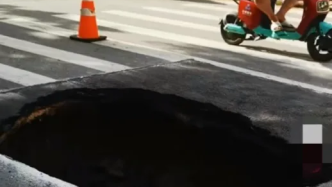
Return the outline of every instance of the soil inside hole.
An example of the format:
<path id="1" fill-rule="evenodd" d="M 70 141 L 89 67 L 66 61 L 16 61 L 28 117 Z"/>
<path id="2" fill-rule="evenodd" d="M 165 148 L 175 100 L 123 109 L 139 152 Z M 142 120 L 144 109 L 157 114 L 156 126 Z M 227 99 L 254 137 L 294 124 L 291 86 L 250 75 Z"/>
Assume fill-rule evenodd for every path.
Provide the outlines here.
<path id="1" fill-rule="evenodd" d="M 249 119 L 243 115 L 222 110 L 210 104 L 201 103 L 172 95 L 167 95 L 140 89 L 74 89 L 72 90 L 60 91 L 39 99 L 34 103 L 28 104 L 21 110 L 21 115 L 7 120 L 3 123 L 15 124 L 14 130 L 3 134 L 0 152 L 50 175 L 82 187 L 104 187 L 108 186 L 135 187 L 248 187 L 300 186 L 302 177 L 302 164 L 296 154 L 290 154 L 286 141 L 276 137 L 271 136 L 269 132 L 254 126 Z"/>

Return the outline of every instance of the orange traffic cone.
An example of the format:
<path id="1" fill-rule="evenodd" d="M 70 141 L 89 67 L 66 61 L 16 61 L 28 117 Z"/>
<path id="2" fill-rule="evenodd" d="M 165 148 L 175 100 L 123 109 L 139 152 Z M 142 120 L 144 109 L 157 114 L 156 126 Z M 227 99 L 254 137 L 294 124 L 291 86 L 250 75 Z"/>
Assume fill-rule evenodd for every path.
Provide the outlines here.
<path id="1" fill-rule="evenodd" d="M 106 40 L 107 36 L 99 36 L 97 22 L 95 14 L 95 10 L 94 1 L 92 0 L 82 0 L 81 9 L 81 14 L 78 32 L 78 35 L 74 35 L 70 36 L 70 39 L 78 41 L 87 42 L 92 42 Z"/>

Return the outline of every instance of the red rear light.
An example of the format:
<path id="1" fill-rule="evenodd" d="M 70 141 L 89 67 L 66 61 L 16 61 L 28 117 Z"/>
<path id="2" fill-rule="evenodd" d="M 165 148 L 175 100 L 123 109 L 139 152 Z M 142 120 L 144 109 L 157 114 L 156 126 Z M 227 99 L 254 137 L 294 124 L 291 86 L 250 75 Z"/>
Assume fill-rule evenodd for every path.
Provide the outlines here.
<path id="1" fill-rule="evenodd" d="M 316 174 L 320 172 L 322 168 L 322 164 L 303 164 L 303 173 L 304 177 L 310 177 L 312 175 Z"/>

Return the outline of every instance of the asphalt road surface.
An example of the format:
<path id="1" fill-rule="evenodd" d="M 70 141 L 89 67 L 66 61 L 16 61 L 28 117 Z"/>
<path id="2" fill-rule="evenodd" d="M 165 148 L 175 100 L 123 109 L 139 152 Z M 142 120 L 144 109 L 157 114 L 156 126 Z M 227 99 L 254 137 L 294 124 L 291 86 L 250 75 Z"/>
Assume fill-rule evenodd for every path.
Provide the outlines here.
<path id="1" fill-rule="evenodd" d="M 9 89 L 46 83 L 78 77 L 107 72 L 112 72 L 173 62 L 188 59 L 194 59 L 212 64 L 217 68 L 226 69 L 229 74 L 240 73 L 244 78 L 231 79 L 227 81 L 237 85 L 247 84 L 248 76 L 260 77 L 265 80 L 261 88 L 255 88 L 258 92 L 273 81 L 290 86 L 303 87 L 311 91 L 326 94 L 332 94 L 332 63 L 321 64 L 311 61 L 306 51 L 305 44 L 297 41 L 282 41 L 270 40 L 255 42 L 245 42 L 241 47 L 231 46 L 224 43 L 220 36 L 218 21 L 225 14 L 236 9 L 236 4 L 228 0 L 221 3 L 199 3 L 190 1 L 162 0 L 133 0 L 111 1 L 101 0 L 95 2 L 100 34 L 108 36 L 108 40 L 92 44 L 76 42 L 68 39 L 69 35 L 76 34 L 79 18 L 80 2 L 76 0 L 32 0 L 2 0 L 0 6 L 0 90 L 4 91 Z M 300 19 L 300 9 L 293 9 L 288 15 L 288 19 L 296 24 Z M 273 89 L 269 92 L 286 92 L 286 90 Z M 289 99 L 285 97 L 284 103 L 288 105 Z M 325 105 L 322 111 L 330 110 Z M 332 22 L 332 15 L 326 19 Z M 301 102 L 313 103 L 311 100 Z M 231 77 L 224 74 L 225 79 Z M 301 91 L 297 95 L 302 95 Z"/>
<path id="2" fill-rule="evenodd" d="M 32 85 L 81 76 L 146 66 L 198 57 L 251 70 L 327 88 L 332 88 L 331 80 L 332 76 L 332 63 L 322 64 L 312 62 L 307 53 L 305 44 L 297 41 L 279 41 L 273 40 L 254 42 L 246 42 L 240 47 L 232 47 L 224 43 L 220 36 L 218 21 L 225 13 L 235 10 L 236 6 L 233 2 L 213 4 L 209 3 L 198 3 L 189 1 L 151 0 L 96 1 L 97 16 L 100 29 L 100 34 L 108 36 L 109 40 L 95 44 L 83 44 L 69 40 L 67 36 L 77 33 L 77 27 L 79 18 L 80 2 L 76 0 L 46 0 L 40 1 L 2 0 L 0 6 L 0 90 Z M 288 14 L 288 19 L 296 24 L 301 19 L 300 11 L 295 9 Z M 326 19 L 332 22 L 332 15 Z"/>
<path id="3" fill-rule="evenodd" d="M 263 119 L 269 124 L 283 123 L 292 115 L 297 116 L 311 114 L 318 121 L 324 121 L 325 128 L 329 127 L 331 119 L 332 108 L 329 104 L 332 92 L 332 63 L 320 64 L 312 61 L 307 53 L 305 44 L 297 41 L 280 41 L 270 40 L 255 42 L 244 42 L 241 47 L 228 46 L 221 40 L 218 21 L 226 13 L 237 9 L 233 2 L 213 3 L 199 3 L 191 1 L 171 0 L 124 0 L 118 1 L 100 0 L 95 2 L 100 34 L 108 36 L 108 40 L 93 44 L 81 43 L 69 40 L 67 36 L 77 33 L 80 5 L 80 1 L 74 0 L 2 0 L 0 4 L 0 92 L 5 92 L 11 89 L 53 82 L 60 80 L 108 72 L 113 72 L 174 62 L 187 59 L 194 59 L 212 65 L 215 70 L 208 69 L 216 73 L 204 77 L 200 76 L 192 78 L 192 82 L 200 82 L 196 85 L 227 85 L 229 90 L 219 95 L 210 94 L 207 100 L 212 101 L 219 97 L 229 102 L 227 108 L 245 113 L 254 120 Z M 288 20 L 296 24 L 300 21 L 301 11 L 293 9 L 288 15 Z M 197 87 L 193 86 L 191 96 L 199 95 L 202 100 L 205 94 Z M 173 73 L 170 80 L 179 82 L 183 79 L 189 81 L 187 77 Z M 256 106 L 267 106 L 258 114 L 253 113 Z M 192 67 L 192 76 L 199 75 L 199 68 Z M 168 71 L 156 71 L 153 75 L 162 74 Z M 326 20 L 332 23 L 332 14 Z"/>

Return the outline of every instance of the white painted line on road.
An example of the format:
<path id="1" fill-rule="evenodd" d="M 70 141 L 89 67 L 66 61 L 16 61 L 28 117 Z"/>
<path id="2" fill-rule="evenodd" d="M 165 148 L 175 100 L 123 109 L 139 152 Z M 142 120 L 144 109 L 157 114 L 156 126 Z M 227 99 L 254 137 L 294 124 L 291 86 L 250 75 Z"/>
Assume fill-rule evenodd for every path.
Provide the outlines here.
<path id="1" fill-rule="evenodd" d="M 164 8 L 156 7 L 142 7 L 143 9 L 156 12 L 160 12 L 165 13 L 178 15 L 192 17 L 200 19 L 204 19 L 214 21 L 220 21 L 223 15 L 218 16 L 214 15 L 200 13 L 192 12 L 193 11 L 177 10 Z M 230 12 L 232 12 L 232 8 L 230 7 L 213 7 L 213 9 L 217 9 L 217 11 Z M 301 19 L 300 17 L 298 18 L 290 17 L 289 14 L 287 16 L 286 14 L 287 20 L 295 22 L 297 24 L 299 23 Z M 237 7 L 235 7 L 234 6 L 233 11 L 237 11 Z"/>
<path id="2" fill-rule="evenodd" d="M 193 56 L 182 55 L 184 60 L 185 59 L 193 59 L 198 61 L 203 62 L 222 68 L 252 76 L 261 78 L 285 84 L 292 86 L 300 87 L 306 89 L 319 93 L 330 94 L 332 94 L 332 89 L 330 89 L 313 85 L 285 78 L 272 75 L 247 69 L 236 66 L 231 65 L 220 62 L 210 60 Z M 147 48 L 154 50 L 171 54 L 177 54 L 177 53 L 165 50 L 158 48 L 152 48 L 148 46 L 139 45 L 142 47 Z M 137 45 L 135 44 L 127 42 L 125 42 L 129 45 Z"/>
<path id="3" fill-rule="evenodd" d="M 141 14 L 123 11 L 117 10 L 111 10 L 109 11 L 103 11 L 103 13 L 106 13 L 119 16 L 130 18 L 137 19 L 145 21 L 150 21 L 150 22 L 166 24 L 176 26 L 182 27 L 195 29 L 204 31 L 208 31 L 212 32 L 219 33 L 219 28 L 215 26 L 204 25 L 187 22 L 170 19 L 162 18 L 154 16 L 150 16 Z"/>
<path id="4" fill-rule="evenodd" d="M 332 89 L 330 89 L 313 85 L 285 78 L 272 75 L 247 69 L 236 66 L 231 65 L 220 62 L 210 60 L 192 56 L 183 55 L 184 59 L 193 59 L 202 62 L 210 64 L 215 66 L 218 67 L 229 70 L 244 74 L 269 80 L 292 86 L 300 87 L 306 89 L 319 93 L 328 94 L 332 94 Z M 174 52 L 168 51 L 158 48 L 151 48 L 152 49 L 163 52 L 168 53 L 177 54 Z M 151 47 L 146 46 L 145 48 L 149 48 Z M 144 47 L 143 44 L 142 47 Z"/>
<path id="5" fill-rule="evenodd" d="M 211 64 L 212 65 L 225 69 L 231 70 L 237 72 L 265 79 L 293 86 L 295 86 L 303 88 L 314 91 L 314 92 L 328 94 L 332 94 L 332 89 L 330 89 L 313 85 L 293 80 L 268 74 L 239 67 L 221 63 L 205 59 L 197 58 L 195 58 L 196 60 Z"/>
<path id="6" fill-rule="evenodd" d="M 229 12 L 233 10 L 234 11 L 238 10 L 234 7 L 236 9 L 234 9 L 230 7 L 222 7 L 223 5 L 214 4 L 213 6 L 205 5 L 207 4 L 195 3 L 185 3 L 187 4 L 183 4 L 183 6 L 188 7 L 198 8 L 203 9 L 215 11 L 227 11 L 225 12 L 229 11 Z"/>
<path id="7" fill-rule="evenodd" d="M 285 84 L 300 87 L 321 93 L 332 94 L 332 90 L 325 88 L 319 87 L 312 85 L 292 80 L 280 77 L 267 74 L 239 67 L 221 63 L 222 62 L 218 62 L 210 60 L 199 58 L 193 56 L 189 56 L 177 54 L 176 55 L 182 56 L 183 59 L 187 59 L 189 58 L 204 62 L 222 68 L 249 75 L 266 79 L 273 81 L 279 82 Z M 50 32 L 53 30 L 53 34 L 62 36 L 66 36 L 71 35 L 72 31 L 64 29 L 58 30 L 57 31 L 55 27 L 50 26 L 50 28 L 40 27 L 38 29 L 42 29 L 46 32 Z M 133 44 L 128 42 L 124 42 L 128 45 L 138 46 L 143 47 L 149 49 L 171 54 L 171 53 L 175 54 L 175 53 L 168 51 L 164 50 L 141 45 Z M 15 19 L 9 19 L 7 21 L 13 24 L 15 21 Z M 23 23 L 15 23 L 23 27 L 25 27 Z M 40 26 L 41 26 L 41 23 L 33 23 Z M 22 21 L 24 20 L 22 19 L 16 19 Z M 114 40 L 114 41 L 118 42 L 122 41 L 118 41 Z M 311 65 L 313 65 L 312 62 Z M 22 75 L 22 73 L 19 74 Z"/>
<path id="8" fill-rule="evenodd" d="M 124 70 L 131 69 L 130 67 L 99 59 L 70 52 L 54 48 L 49 47 L 26 41 L 17 39 L 2 35 L 0 35 L 0 45 L 1 45 L 28 52 L 42 56 L 45 56 L 51 58 L 60 60 L 69 63 L 94 69 L 105 72 L 111 72 Z"/>
<path id="9" fill-rule="evenodd" d="M 306 89 L 313 91 L 317 93 L 330 94 L 332 94 L 332 89 L 330 89 L 313 85 L 293 80 L 268 74 L 251 70 L 227 64 L 220 62 L 210 60 L 193 56 L 191 56 L 183 55 L 184 59 L 192 59 L 209 64 L 213 65 L 217 67 L 241 73 L 252 76 L 261 78 L 280 83 L 292 86 L 294 86 Z M 174 52 L 168 51 L 158 48 L 151 48 L 152 49 L 163 52 L 168 53 L 177 54 Z M 146 46 L 145 48 L 149 48 L 151 47 Z M 143 44 L 142 47 L 144 47 Z"/>
<path id="10" fill-rule="evenodd" d="M 237 4 L 234 3 L 236 2 L 230 1 L 224 1 L 221 3 L 225 4 L 222 6 L 226 6 L 224 5 L 228 6 L 230 8 L 237 8 Z M 301 8 L 293 8 L 287 13 L 293 13 L 302 15 L 303 11 L 303 9 Z M 275 6 L 275 10 L 279 10 L 281 6 L 277 5 Z"/>
<path id="11" fill-rule="evenodd" d="M 207 25 L 198 24 L 170 19 L 162 18 L 154 16 L 150 16 L 142 14 L 135 13 L 117 10 L 111 10 L 107 11 L 103 11 L 103 13 L 114 14 L 112 15 L 120 16 L 128 18 L 141 20 L 144 21 L 149 21 L 151 22 L 165 24 L 187 28 L 200 30 L 210 32 L 216 33 L 220 34 L 220 29 L 218 24 L 217 23 L 213 26 Z M 267 41 L 271 42 L 284 44 L 293 46 L 299 48 L 306 48 L 306 47 L 303 42 L 298 41 L 278 40 L 268 38 Z"/>
<path id="12" fill-rule="evenodd" d="M 57 80 L 48 77 L 33 73 L 33 72 L 26 71 L 22 69 L 16 68 L 6 65 L 0 63 L 0 78 L 17 84 L 25 86 L 29 86 L 47 83 L 54 82 Z"/>
<path id="13" fill-rule="evenodd" d="M 218 21 L 218 24 L 222 17 L 223 16 L 218 16 L 207 14 L 197 13 L 189 11 L 179 10 L 169 9 L 165 8 L 153 7 L 143 7 L 143 9 L 151 11 L 160 12 L 165 13 L 178 15 L 191 17 L 196 18 L 205 19 L 213 21 Z M 267 41 L 272 42 L 278 43 L 283 42 L 288 44 L 286 45 L 291 45 L 297 47 L 306 48 L 305 45 L 299 45 L 297 45 L 301 43 L 302 44 L 302 42 L 292 41 L 282 40 L 275 41 L 277 40 L 273 39 L 268 38 Z M 301 19 L 298 19 L 292 18 L 288 19 L 288 16 L 287 18 L 288 20 L 295 20 L 297 24 L 300 20 Z M 229 8 L 225 8 L 224 11 L 228 10 L 230 13 L 229 9 L 230 10 Z M 220 30 L 218 27 L 218 32 L 219 34 Z M 292 43 L 295 42 L 297 43 Z"/>
<path id="14" fill-rule="evenodd" d="M 150 46 L 138 45 L 141 47 L 165 53 L 182 56 L 183 59 L 193 59 L 213 65 L 222 68 L 252 76 L 261 78 L 281 83 L 306 89 L 319 93 L 332 94 L 332 90 L 327 88 L 320 87 L 305 83 L 288 79 L 272 75 L 243 68 L 223 63 L 196 57 L 192 56 L 182 55 L 172 52 L 161 49 L 148 47 Z M 60 35 L 67 36 L 72 33 L 71 32 L 71 31 L 63 29 L 62 30 L 67 32 L 63 32 L 59 30 L 54 30 L 57 28 L 51 27 L 55 33 L 53 34 L 60 33 L 62 33 L 57 35 Z M 137 45 L 137 44 L 130 43 L 128 42 L 124 42 L 128 45 L 138 46 Z M 44 29 L 44 31 L 49 32 L 49 28 L 41 27 L 39 27 Z M 14 19 L 10 19 L 8 22 L 16 20 Z M 20 25 L 23 26 L 23 24 Z M 311 65 L 313 65 L 312 62 Z M 41 23 L 36 23 L 39 24 Z M 117 41 L 120 42 L 122 41 Z"/>
<path id="15" fill-rule="evenodd" d="M 178 15 L 191 17 L 200 19 L 204 19 L 214 21 L 220 21 L 221 17 L 207 14 L 197 13 L 189 11 L 179 10 L 170 9 L 157 7 L 142 7 L 143 9 L 156 12 L 160 12 L 165 13 Z"/>
<path id="16" fill-rule="evenodd" d="M 156 50 L 156 48 L 128 42 L 117 40 L 109 37 L 108 42 L 109 40 L 112 44 L 112 48 L 120 49 L 144 55 L 162 59 L 172 62 L 174 62 L 188 59 L 186 56 L 179 54 Z"/>
<path id="17" fill-rule="evenodd" d="M 221 5 L 217 6 L 219 5 L 210 6 L 210 5 L 195 3 L 186 3 L 188 4 L 184 4 L 184 6 L 188 7 L 204 9 L 212 11 L 228 12 L 237 11 L 237 7 L 234 8 L 228 7 Z M 287 16 L 287 20 L 290 21 L 297 23 L 299 23 L 301 19 L 302 18 L 296 18 Z"/>
<path id="18" fill-rule="evenodd" d="M 166 32 L 129 25 L 113 22 L 98 19 L 98 24 L 105 27 L 115 28 L 116 29 L 131 33 L 153 37 L 187 44 L 200 46 L 212 48 L 219 49 L 227 51 L 233 51 L 239 53 L 245 54 L 251 56 L 272 60 L 281 61 L 285 63 L 293 64 L 297 66 L 305 67 L 309 69 L 313 69 L 314 68 L 322 70 L 331 71 L 328 67 L 325 67 L 320 64 L 309 61 L 297 59 L 298 58 L 287 57 L 280 55 L 268 53 L 261 52 L 247 49 L 241 47 L 233 46 L 228 45 L 220 42 L 189 36 L 173 33 Z M 79 15 L 67 14 L 61 15 L 56 15 L 54 16 L 75 21 L 79 21 Z"/>
<path id="19" fill-rule="evenodd" d="M 129 51 L 131 52 L 154 57 L 170 61 L 178 61 L 190 58 L 194 58 L 194 57 L 176 53 L 170 51 L 164 50 L 157 48 L 139 44 L 128 42 L 123 41 L 108 37 L 107 40 L 110 41 L 111 47 L 114 48 Z M 2 20 L 0 22 L 2 22 L 10 24 L 29 29 L 46 33 L 56 36 L 67 37 L 76 31 L 57 27 L 51 25 L 51 24 L 39 22 L 31 22 L 31 20 L 24 17 L 19 17 L 15 16 L 15 17 Z M 109 46 L 108 43 L 96 43 L 94 44 L 105 46 Z M 299 68 L 305 68 L 307 71 L 307 66 L 300 65 Z M 318 68 L 318 69 L 323 70 L 330 70 L 323 67 L 323 69 Z M 293 62 L 288 64 L 294 64 Z"/>
<path id="20" fill-rule="evenodd" d="M 157 58 L 166 60 L 171 62 L 178 61 L 187 59 L 181 55 L 177 54 L 171 54 L 154 50 L 155 49 L 137 44 L 129 43 L 122 41 L 116 40 L 110 37 L 106 39 L 110 42 L 104 43 L 96 43 L 94 44 L 109 47 L 110 47 L 143 55 Z M 40 22 L 32 22 L 28 18 L 16 16 L 12 18 L 6 17 L 8 18 L 4 20 L 0 20 L 0 22 L 6 23 L 33 30 L 45 33 L 44 34 L 59 36 L 63 37 L 67 37 L 71 35 L 77 31 L 73 30 L 70 30 L 53 26 L 51 24 Z"/>
<path id="21" fill-rule="evenodd" d="M 221 11 L 226 12 L 237 11 L 238 6 L 233 2 L 222 2 L 227 4 L 226 6 L 221 4 L 215 4 L 211 5 L 202 3 L 195 3 L 191 2 L 193 3 L 187 3 L 183 4 L 184 7 L 188 7 L 201 9 L 213 11 Z M 298 23 L 301 21 L 301 17 L 303 13 L 303 9 L 293 8 L 286 14 L 287 20 L 294 21 L 297 23 Z M 291 15 L 289 14 L 293 14 L 297 15 L 297 18 L 289 16 Z M 327 18 L 332 18 L 332 15 L 328 13 Z M 280 6 L 276 6 L 275 11 L 279 10 Z"/>
<path id="22" fill-rule="evenodd" d="M 203 62 L 208 63 L 215 66 L 233 71 L 265 79 L 285 84 L 299 87 L 313 91 L 319 93 L 332 94 L 332 89 L 325 88 L 305 83 L 288 79 L 272 75 L 243 68 L 223 63 L 196 57 L 190 56 L 186 56 L 189 58 L 197 60 Z M 145 31 L 143 32 L 147 33 L 152 32 L 149 30 L 140 30 L 143 28 L 135 27 L 123 27 L 125 26 L 121 24 L 119 24 L 123 26 L 120 28 L 125 28 L 125 30 L 129 32 L 129 30 L 139 32 Z M 171 37 L 175 37 L 173 35 L 169 35 L 166 33 L 158 33 L 157 31 L 156 35 L 167 37 L 165 38 L 170 37 L 170 40 L 175 39 L 179 42 L 178 37 L 174 38 Z M 80 16 L 72 15 L 64 15 L 63 18 L 72 19 L 76 20 L 76 18 Z M 105 22 L 103 22 L 99 20 L 99 24 L 105 26 Z M 250 53 L 254 53 L 261 54 L 260 52 L 248 51 Z M 274 56 L 278 56 L 279 57 L 278 55 L 271 55 L 274 60 L 278 60 L 274 58 Z M 324 70 L 329 70 L 329 69 L 321 67 Z M 193 39 L 188 37 L 185 41 L 189 39 Z M 106 23 L 111 24 L 111 21 Z M 202 43 L 206 42 L 203 39 Z M 301 62 L 306 64 L 306 61 Z M 313 62 L 309 64 L 313 65 Z M 112 26 L 117 25 L 116 23 Z M 299 62 L 302 60 L 298 60 Z M 180 36 L 183 37 L 185 36 Z M 159 50 L 162 51 L 164 50 Z M 165 51 L 168 52 L 170 51 Z M 284 58 L 287 59 L 289 58 Z"/>
<path id="23" fill-rule="evenodd" d="M 213 65 L 217 67 L 241 73 L 248 75 L 265 79 L 272 81 L 277 82 L 288 85 L 302 88 L 313 91 L 317 93 L 330 94 L 332 94 L 332 89 L 330 89 L 313 85 L 285 78 L 272 75 L 247 69 L 236 66 L 231 65 L 220 62 L 210 60 L 193 56 L 191 56 L 183 55 L 184 59 L 192 59 L 209 64 Z M 154 50 L 172 54 L 177 54 L 177 53 L 169 51 L 164 50 L 159 48 L 153 48 L 146 46 L 145 47 L 146 48 L 150 48 Z M 144 47 L 142 44 L 141 46 Z M 136 44 L 131 44 L 134 45 Z"/>

